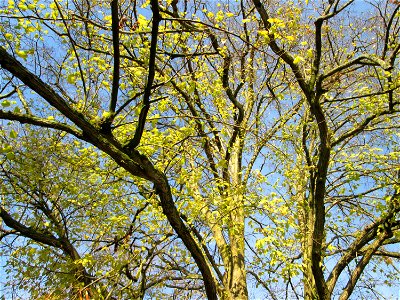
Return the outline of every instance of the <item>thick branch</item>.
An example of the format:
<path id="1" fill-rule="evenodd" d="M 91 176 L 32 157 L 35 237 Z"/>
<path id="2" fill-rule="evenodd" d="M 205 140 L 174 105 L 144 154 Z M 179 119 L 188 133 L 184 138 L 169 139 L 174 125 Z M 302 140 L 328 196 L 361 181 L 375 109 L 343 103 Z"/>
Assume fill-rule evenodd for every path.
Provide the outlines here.
<path id="1" fill-rule="evenodd" d="M 119 27 L 120 25 L 118 13 L 118 0 L 113 0 L 111 3 L 112 28 L 113 48 L 114 53 L 113 76 L 112 88 L 111 95 L 111 99 L 109 108 L 110 114 L 115 112 L 118 96 L 119 85 L 120 71 L 120 60 L 119 37 Z"/>
<path id="2" fill-rule="evenodd" d="M 236 140 L 240 133 L 240 126 L 244 118 L 244 110 L 243 106 L 236 98 L 229 85 L 229 70 L 231 61 L 231 57 L 225 57 L 224 62 L 222 78 L 222 83 L 227 95 L 229 99 L 232 103 L 237 111 L 237 115 L 236 117 L 235 124 L 232 135 L 230 138 L 226 151 L 224 159 L 225 159 L 226 165 L 223 170 L 223 177 L 227 182 L 228 178 L 228 170 L 231 156 L 231 152 L 233 149 L 233 145 L 235 144 Z"/>
<path id="3" fill-rule="evenodd" d="M 282 48 L 277 44 L 275 39 L 274 34 L 269 34 L 269 38 L 270 40 L 268 44 L 272 51 L 285 61 L 289 65 L 293 72 L 300 87 L 304 93 L 308 96 L 309 94 L 309 88 L 306 82 L 298 65 L 294 63 L 294 59 L 291 54 Z M 268 21 L 269 17 L 268 13 L 263 5 L 260 0 L 252 0 L 260 16 L 266 30 L 269 31 L 271 27 L 271 23 Z"/>
<path id="4" fill-rule="evenodd" d="M 384 48 L 382 52 L 382 59 L 385 59 L 389 46 L 390 30 L 392 26 L 393 22 L 396 17 L 398 10 L 399 12 L 400 6 L 400 5 L 398 5 L 393 12 L 386 27 L 386 30 L 384 44 Z"/>
<path id="5" fill-rule="evenodd" d="M 349 280 L 341 295 L 340 296 L 339 300 L 345 300 L 349 299 L 350 295 L 351 295 L 358 280 L 366 266 L 368 264 L 374 253 L 382 244 L 384 240 L 391 236 L 389 231 L 384 231 L 379 235 L 378 239 L 373 242 L 370 246 L 353 271 Z"/>
<path id="6" fill-rule="evenodd" d="M 310 88 L 314 87 L 315 82 L 318 76 L 320 68 L 320 64 L 322 53 L 322 28 L 324 21 L 325 21 L 333 17 L 350 5 L 355 0 L 351 0 L 347 2 L 340 8 L 338 8 L 339 0 L 331 1 L 325 10 L 323 15 L 318 18 L 314 23 L 315 27 L 315 52 L 314 59 L 312 65 L 312 74 L 310 80 L 310 85 L 309 83 Z M 331 13 L 330 11 L 333 6 L 333 10 Z"/>
<path id="7" fill-rule="evenodd" d="M 390 228 L 385 229 L 390 224 L 386 224 L 394 215 L 400 211 L 400 207 L 396 207 L 387 214 L 364 228 L 355 234 L 358 237 L 350 246 L 334 267 L 327 280 L 328 289 L 332 291 L 341 273 L 356 256 L 360 252 L 362 248 L 375 238 L 378 234 L 378 228 L 383 225 L 385 232 L 390 232 Z M 391 235 L 387 235 L 384 233 L 382 233 L 378 240 L 379 240 L 379 246 L 383 245 L 385 240 L 391 237 Z M 393 199 L 399 195 L 395 194 L 392 198 Z M 374 250 L 371 255 L 375 252 L 378 248 L 374 248 Z M 385 237 L 381 242 L 380 240 L 384 235 Z M 364 255 L 369 255 L 368 250 Z M 369 247 L 366 249 L 372 249 Z"/>
<path id="8" fill-rule="evenodd" d="M 329 164 L 331 151 L 331 146 L 329 130 L 325 115 L 318 96 L 311 96 L 308 100 L 311 114 L 313 116 L 318 127 L 319 143 L 317 154 L 318 160 L 316 170 L 311 170 L 310 187 L 311 191 L 309 201 L 310 211 L 308 212 L 312 215 L 313 223 L 308 232 L 312 235 L 311 254 L 311 267 L 316 287 L 317 293 L 320 299 L 328 299 L 330 296 L 327 289 L 322 267 L 322 246 L 324 242 L 325 236 L 324 232 L 325 228 L 325 218 L 326 214 L 325 209 L 326 183 Z"/>
<path id="9" fill-rule="evenodd" d="M 4 208 L 0 206 L 0 216 L 3 220 L 6 225 L 11 228 L 15 230 L 25 237 L 29 238 L 43 244 L 61 249 L 63 246 L 60 240 L 55 237 L 49 233 L 40 232 L 30 227 L 27 227 L 21 223 L 15 220 Z"/>
<path id="10" fill-rule="evenodd" d="M 88 134 L 93 134 L 97 133 L 96 128 L 88 122 L 83 114 L 73 108 L 47 84 L 34 74 L 28 70 L 5 50 L 3 47 L 0 47 L 0 63 L 1 67 L 7 70 L 14 75 L 25 84 L 42 97 L 52 106 L 54 107 L 81 129 Z"/>
<path id="11" fill-rule="evenodd" d="M 6 225 L 20 233 L 23 236 L 30 239 L 42 244 L 60 249 L 70 258 L 75 261 L 81 259 L 77 251 L 67 239 L 62 237 L 61 238 L 57 238 L 48 232 L 41 232 L 30 227 L 27 227 L 13 218 L 4 208 L 0 206 L 0 216 L 3 220 Z M 78 280 L 82 281 L 85 285 L 89 285 L 91 282 L 91 277 L 82 265 L 78 264 L 77 267 L 76 274 Z"/>
<path id="12" fill-rule="evenodd" d="M 151 34 L 151 40 L 149 61 L 147 83 L 144 91 L 142 108 L 138 120 L 138 122 L 135 134 L 132 140 L 128 142 L 127 147 L 129 149 L 134 149 L 139 145 L 144 129 L 148 112 L 150 107 L 150 99 L 152 87 L 155 75 L 155 64 L 157 49 L 157 44 L 159 27 L 159 23 L 161 18 L 158 1 L 156 0 L 152 0 L 151 5 L 153 13 L 152 29 Z"/>
<path id="13" fill-rule="evenodd" d="M 181 214 L 182 219 L 186 221 L 187 222 L 190 229 L 191 229 L 201 245 L 202 245 L 202 248 L 207 257 L 216 273 L 220 282 L 223 282 L 223 276 L 218 267 L 218 266 L 213 257 L 209 251 L 207 247 L 204 243 L 204 239 L 200 233 L 194 226 L 189 223 L 188 224 L 188 219 L 186 216 L 182 215 Z"/>
<path id="14" fill-rule="evenodd" d="M 209 299 L 217 299 L 217 293 L 214 278 L 204 255 L 196 243 L 190 232 L 181 219 L 173 200 L 172 195 L 168 181 L 164 174 L 155 168 L 148 158 L 134 149 L 131 150 L 123 149 L 121 145 L 109 135 L 103 135 L 95 126 L 91 125 L 81 113 L 75 110 L 47 84 L 34 74 L 24 67 L 2 47 L 0 47 L 0 65 L 18 78 L 47 101 L 51 105 L 80 128 L 83 132 L 85 139 L 113 158 L 114 161 L 134 176 L 149 180 L 154 183 L 154 187 L 159 197 L 163 212 L 169 222 L 190 252 L 201 272 L 205 283 L 206 292 Z"/>
<path id="15" fill-rule="evenodd" d="M 314 58 L 312 66 L 312 72 L 310 80 L 310 88 L 314 87 L 320 68 L 320 63 L 322 52 L 322 30 L 323 20 L 321 19 L 317 19 L 314 24 L 315 24 L 315 51 Z"/>

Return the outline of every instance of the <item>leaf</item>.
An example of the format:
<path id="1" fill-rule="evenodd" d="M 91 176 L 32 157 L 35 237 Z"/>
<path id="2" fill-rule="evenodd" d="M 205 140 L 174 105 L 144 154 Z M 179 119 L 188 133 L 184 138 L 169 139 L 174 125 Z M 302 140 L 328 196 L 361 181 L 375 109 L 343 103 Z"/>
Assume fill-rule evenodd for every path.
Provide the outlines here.
<path id="1" fill-rule="evenodd" d="M 6 155 L 7 159 L 12 160 L 16 159 L 15 158 L 15 156 L 14 152 L 10 152 L 6 153 Z"/>
<path id="2" fill-rule="evenodd" d="M 8 100 L 5 100 L 0 104 L 4 107 L 9 107 L 11 104 L 12 103 Z"/>
<path id="3" fill-rule="evenodd" d="M 18 5 L 18 8 L 22 10 L 23 11 L 27 10 L 29 8 L 22 2 L 21 1 Z"/>
<path id="4" fill-rule="evenodd" d="M 16 50 L 16 53 L 17 55 L 25 60 L 27 59 L 27 57 L 28 53 L 26 51 L 22 50 Z"/>
<path id="5" fill-rule="evenodd" d="M 9 134 L 10 137 L 13 138 L 17 138 L 18 135 L 16 131 L 12 130 L 11 130 Z"/>
<path id="6" fill-rule="evenodd" d="M 305 59 L 302 58 L 304 57 L 298 56 L 296 56 L 293 61 L 294 64 L 298 64 Z"/>
<path id="7" fill-rule="evenodd" d="M 106 87 L 105 88 L 109 89 L 110 87 L 110 86 L 109 82 L 104 80 L 103 82 L 102 80 L 102 84 Z"/>
<path id="8" fill-rule="evenodd" d="M 75 74 L 70 74 L 69 76 L 68 74 L 67 81 L 68 83 L 73 84 L 76 82 L 76 78 Z"/>
<path id="9" fill-rule="evenodd" d="M 108 118 L 113 114 L 111 112 L 107 111 L 103 111 L 102 116 L 102 118 Z"/>

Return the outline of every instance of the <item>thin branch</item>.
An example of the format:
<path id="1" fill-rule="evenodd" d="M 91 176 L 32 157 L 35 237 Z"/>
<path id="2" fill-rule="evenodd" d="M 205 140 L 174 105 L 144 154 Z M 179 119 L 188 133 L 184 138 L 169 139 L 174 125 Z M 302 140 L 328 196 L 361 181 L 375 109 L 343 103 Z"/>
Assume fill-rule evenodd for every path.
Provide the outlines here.
<path id="1" fill-rule="evenodd" d="M 374 253 L 390 235 L 390 232 L 385 231 L 378 235 L 378 239 L 373 242 L 368 248 L 368 249 L 355 268 L 352 273 L 348 281 L 346 286 L 343 290 L 342 294 L 340 296 L 339 300 L 345 300 L 349 299 L 350 295 L 351 295 L 358 280 L 366 266 L 368 264 Z"/>
<path id="2" fill-rule="evenodd" d="M 204 239 L 201 235 L 199 231 L 191 224 L 188 222 L 188 218 L 185 215 L 181 214 L 181 218 L 187 223 L 189 228 L 191 229 L 198 240 L 202 247 L 202 248 L 216 273 L 221 283 L 223 282 L 223 276 L 218 267 L 214 259 L 214 258 L 209 251 L 207 247 L 204 243 Z"/>
<path id="3" fill-rule="evenodd" d="M 348 68 L 352 66 L 357 64 L 373 66 L 380 66 L 384 68 L 387 68 L 387 64 L 382 60 L 378 58 L 373 57 L 369 55 L 360 55 L 360 56 L 353 59 L 331 70 L 320 76 L 319 75 L 318 81 L 321 82 L 325 79 Z"/>
<path id="4" fill-rule="evenodd" d="M 48 128 L 59 130 L 69 133 L 80 139 L 86 140 L 81 131 L 77 130 L 69 125 L 52 120 L 40 118 L 32 115 L 29 115 L 7 111 L 0 110 L 0 119 L 4 119 L 8 120 L 17 121 L 22 124 L 29 124 L 38 126 Z"/>
<path id="5" fill-rule="evenodd" d="M 69 27 L 67 24 L 60 6 L 58 2 L 59 1 L 54 1 L 57 7 L 58 12 L 59 12 L 66 31 L 76 58 L 78 66 L 84 92 L 85 97 L 85 101 L 87 99 L 88 95 L 85 78 L 84 77 L 84 73 L 82 67 L 82 66 L 79 55 L 76 48 L 76 43 L 72 36 L 70 32 Z"/>
<path id="6" fill-rule="evenodd" d="M 390 115 L 396 112 L 400 112 L 397 110 L 398 111 L 392 110 L 385 110 L 387 111 L 382 111 L 378 113 L 372 115 L 368 117 L 361 123 L 355 128 L 346 133 L 345 133 L 334 141 L 331 143 L 332 147 L 337 145 L 343 141 L 356 135 L 365 129 L 372 121 L 381 116 L 386 115 Z"/>
<path id="7" fill-rule="evenodd" d="M 257 282 L 263 286 L 266 289 L 273 300 L 278 300 L 278 299 L 266 283 L 266 282 L 261 279 L 254 271 L 250 270 L 246 271 L 255 278 Z"/>
<path id="8" fill-rule="evenodd" d="M 17 89 L 15 87 L 12 91 L 4 95 L 0 95 L 0 100 L 3 99 L 10 97 L 14 94 L 17 93 Z"/>

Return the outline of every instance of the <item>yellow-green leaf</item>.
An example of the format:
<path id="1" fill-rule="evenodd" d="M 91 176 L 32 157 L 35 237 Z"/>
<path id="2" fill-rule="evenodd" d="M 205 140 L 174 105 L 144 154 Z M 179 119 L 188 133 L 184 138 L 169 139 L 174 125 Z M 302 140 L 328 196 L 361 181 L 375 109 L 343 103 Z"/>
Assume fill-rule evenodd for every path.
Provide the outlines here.
<path id="1" fill-rule="evenodd" d="M 76 82 L 76 76 L 74 74 L 70 74 L 69 76 L 68 74 L 67 81 L 68 83 L 72 84 Z"/>
<path id="2" fill-rule="evenodd" d="M 9 134 L 10 137 L 12 138 L 16 138 L 18 135 L 16 131 L 12 130 L 11 130 Z"/>
<path id="3" fill-rule="evenodd" d="M 298 56 L 296 56 L 293 61 L 294 64 L 298 64 L 305 59 L 302 58 L 304 57 Z"/>
<path id="4" fill-rule="evenodd" d="M 4 107 L 8 107 L 12 104 L 11 103 L 9 100 L 6 100 L 2 101 L 1 105 Z"/>
<path id="5" fill-rule="evenodd" d="M 17 55 L 25 60 L 26 60 L 27 56 L 28 55 L 26 51 L 22 50 L 17 50 L 16 53 Z"/>

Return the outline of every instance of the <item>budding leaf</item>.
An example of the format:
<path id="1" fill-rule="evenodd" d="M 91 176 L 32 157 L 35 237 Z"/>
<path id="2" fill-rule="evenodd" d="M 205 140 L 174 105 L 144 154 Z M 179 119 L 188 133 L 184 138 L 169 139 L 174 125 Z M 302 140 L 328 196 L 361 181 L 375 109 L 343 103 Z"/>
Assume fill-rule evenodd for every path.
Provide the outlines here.
<path id="1" fill-rule="evenodd" d="M 8 100 L 5 100 L 0 104 L 4 107 L 9 107 L 11 104 L 12 103 Z"/>
<path id="2" fill-rule="evenodd" d="M 18 133 L 13 130 L 11 130 L 9 134 L 10 137 L 12 138 L 16 138 L 18 134 L 16 134 Z"/>
<path id="3" fill-rule="evenodd" d="M 71 84 L 75 83 L 76 79 L 76 76 L 74 74 L 70 74 L 69 76 L 68 74 L 67 81 L 67 82 Z"/>
<path id="4" fill-rule="evenodd" d="M 26 60 L 27 56 L 28 55 L 26 51 L 21 50 L 17 50 L 16 53 L 17 55 L 25 60 Z"/>

